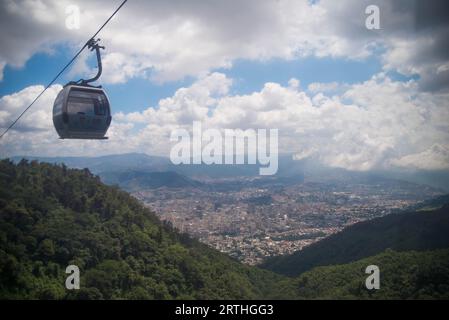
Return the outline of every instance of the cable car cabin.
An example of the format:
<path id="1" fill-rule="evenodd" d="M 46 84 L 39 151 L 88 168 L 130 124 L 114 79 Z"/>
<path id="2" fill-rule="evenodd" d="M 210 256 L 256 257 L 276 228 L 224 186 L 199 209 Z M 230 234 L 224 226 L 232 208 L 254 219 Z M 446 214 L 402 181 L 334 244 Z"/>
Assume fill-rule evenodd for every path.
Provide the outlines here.
<path id="1" fill-rule="evenodd" d="M 111 122 L 111 115 L 109 102 L 103 89 L 88 86 L 76 85 L 67 85 L 59 93 L 54 103 L 53 110 L 53 121 L 55 128 L 61 139 L 108 139 L 105 136 Z"/>

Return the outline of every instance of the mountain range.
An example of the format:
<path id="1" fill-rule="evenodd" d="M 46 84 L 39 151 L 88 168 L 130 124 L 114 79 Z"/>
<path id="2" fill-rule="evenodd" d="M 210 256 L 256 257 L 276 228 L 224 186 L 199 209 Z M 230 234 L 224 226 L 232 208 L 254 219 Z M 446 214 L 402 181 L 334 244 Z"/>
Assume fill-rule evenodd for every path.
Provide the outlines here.
<path id="1" fill-rule="evenodd" d="M 435 204 L 428 202 L 416 212 L 406 212 L 356 224 L 335 235 L 284 259 L 278 259 L 264 265 L 268 270 L 244 265 L 180 232 L 167 223 L 163 223 L 148 209 L 127 193 L 116 187 L 106 185 L 88 170 L 71 169 L 66 166 L 22 160 L 15 164 L 8 160 L 1 160 L 0 166 L 0 298 L 5 299 L 275 299 L 386 299 L 449 299 L 448 205 L 445 198 L 439 198 Z M 366 265 L 377 264 L 381 271 L 381 288 L 372 292 L 364 287 Z M 72 291 L 65 290 L 65 267 L 77 264 L 81 273 L 81 289 Z"/>
<path id="2" fill-rule="evenodd" d="M 63 163 L 68 167 L 81 169 L 86 168 L 101 177 L 106 176 L 105 181 L 113 181 L 120 184 L 120 174 L 125 176 L 133 172 L 147 173 L 156 172 L 174 172 L 193 180 L 222 179 L 237 177 L 259 177 L 259 165 L 238 164 L 227 165 L 207 165 L 203 164 L 177 165 L 172 164 L 169 158 L 148 155 L 141 153 L 127 153 L 94 157 L 50 157 L 28 156 L 17 156 L 9 158 L 16 163 L 23 159 L 59 164 Z M 300 180 L 305 178 L 309 181 L 336 180 L 346 179 L 351 181 L 360 180 L 365 182 L 380 179 L 386 180 L 391 179 L 426 185 L 449 192 L 449 172 L 439 171 L 397 170 L 393 171 L 377 170 L 362 172 L 351 171 L 339 168 L 331 168 L 320 165 L 317 161 L 309 160 L 294 160 L 292 154 L 281 154 L 279 158 L 279 169 L 275 178 Z M 178 175 L 172 178 L 179 178 Z"/>

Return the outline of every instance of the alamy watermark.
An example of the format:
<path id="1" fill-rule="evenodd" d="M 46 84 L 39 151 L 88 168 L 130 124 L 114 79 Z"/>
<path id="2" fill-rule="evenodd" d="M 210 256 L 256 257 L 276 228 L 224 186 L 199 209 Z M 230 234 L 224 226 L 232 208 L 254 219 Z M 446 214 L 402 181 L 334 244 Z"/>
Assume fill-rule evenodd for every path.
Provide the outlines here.
<path id="1" fill-rule="evenodd" d="M 278 129 L 226 129 L 222 130 L 210 128 L 203 131 L 201 122 L 194 121 L 192 127 L 192 136 L 188 130 L 183 128 L 179 128 L 171 132 L 170 141 L 177 143 L 171 148 L 170 155 L 170 160 L 174 165 L 183 164 L 260 164 L 259 175 L 273 175 L 277 173 L 278 167 Z"/>
<path id="2" fill-rule="evenodd" d="M 365 14 L 368 15 L 365 20 L 365 27 L 369 30 L 379 30 L 380 28 L 380 10 L 378 6 L 376 5 L 370 5 L 365 8 Z"/>
<path id="3" fill-rule="evenodd" d="M 368 290 L 371 290 L 376 289 L 376 290 L 380 289 L 380 270 L 378 266 L 374 265 L 370 265 L 366 267 L 365 272 L 365 273 L 370 275 L 365 279 L 365 285 Z"/>
<path id="4" fill-rule="evenodd" d="M 65 10 L 66 15 L 65 25 L 67 29 L 72 30 L 76 30 L 80 29 L 80 10 L 78 6 L 76 5 L 68 5 Z"/>
<path id="5" fill-rule="evenodd" d="M 66 279 L 65 283 L 66 289 L 71 290 L 76 290 L 80 289 L 80 271 L 78 266 L 74 265 L 70 265 L 66 267 L 65 273 L 70 274 Z"/>

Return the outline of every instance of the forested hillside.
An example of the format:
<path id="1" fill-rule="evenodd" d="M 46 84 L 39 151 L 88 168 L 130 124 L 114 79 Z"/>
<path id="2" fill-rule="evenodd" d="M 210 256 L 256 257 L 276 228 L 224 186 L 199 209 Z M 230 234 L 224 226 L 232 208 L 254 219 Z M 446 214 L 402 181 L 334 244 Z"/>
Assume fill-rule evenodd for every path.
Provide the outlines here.
<path id="1" fill-rule="evenodd" d="M 418 251 L 449 248 L 449 206 L 447 197 L 442 197 L 432 201 L 426 201 L 426 206 L 419 211 L 398 213 L 355 224 L 334 235 L 324 239 L 290 255 L 272 258 L 267 260 L 261 267 L 289 276 L 296 276 L 317 266 L 322 266 L 347 263 L 378 254 L 388 249 L 393 249 L 397 251 L 420 250 Z M 433 210 L 422 210 L 434 206 L 439 209 Z"/>
<path id="2" fill-rule="evenodd" d="M 449 249 L 420 252 L 412 251 L 398 252 L 389 249 L 384 252 L 349 264 L 318 267 L 304 273 L 292 280 L 285 280 L 278 286 L 284 290 L 280 292 L 279 297 L 289 296 L 293 298 L 308 299 L 449 299 Z M 379 267 L 380 273 L 380 290 L 367 290 L 365 286 L 366 275 L 365 270 L 368 265 L 375 265 Z"/>
<path id="3" fill-rule="evenodd" d="M 4 159 L 0 165 L 0 298 L 101 298 L 160 299 L 183 298 L 259 298 L 265 295 L 264 288 L 280 277 L 265 271 L 244 266 L 224 255 L 172 230 L 170 226 L 162 224 L 151 212 L 126 193 L 116 188 L 103 185 L 98 178 L 86 170 L 77 170 L 43 163 L 22 161 L 17 166 Z M 65 267 L 71 264 L 77 265 L 81 271 L 81 290 L 69 291 L 65 289 Z"/>

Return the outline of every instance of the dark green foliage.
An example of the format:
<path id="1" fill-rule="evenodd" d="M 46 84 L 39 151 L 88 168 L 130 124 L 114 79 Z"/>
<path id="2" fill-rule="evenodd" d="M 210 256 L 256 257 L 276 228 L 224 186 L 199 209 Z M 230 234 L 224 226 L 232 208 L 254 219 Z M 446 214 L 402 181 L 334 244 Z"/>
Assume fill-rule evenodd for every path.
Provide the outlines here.
<path id="1" fill-rule="evenodd" d="M 21 161 L 17 166 L 4 159 L 0 165 L 0 298 L 57 299 L 114 299 L 119 298 L 142 299 L 203 298 L 207 299 L 230 298 L 259 298 L 264 295 L 262 282 L 281 278 L 266 271 L 244 266 L 226 256 L 191 239 L 187 235 L 178 233 L 169 224 L 162 224 L 152 212 L 144 207 L 134 198 L 117 188 L 106 186 L 87 170 L 76 170 L 44 163 Z M 81 272 L 81 291 L 70 291 L 65 289 L 65 268 L 71 264 L 77 265 Z"/>
<path id="2" fill-rule="evenodd" d="M 408 252 L 396 252 L 389 249 L 383 253 L 345 265 L 318 267 L 304 273 L 294 280 L 284 281 L 280 286 L 283 291 L 279 292 L 281 296 L 289 295 L 293 298 L 312 299 L 449 299 L 449 249 L 421 252 L 412 251 Z M 365 270 L 368 265 L 377 265 L 380 270 L 380 290 L 366 290 L 365 281 L 366 277 Z"/>
<path id="3" fill-rule="evenodd" d="M 418 250 L 420 251 L 445 248 L 449 248 L 449 205 L 446 204 L 439 209 L 431 211 L 408 212 L 392 214 L 379 218 L 355 224 L 336 234 L 322 240 L 288 256 L 274 257 L 265 262 L 262 267 L 278 273 L 290 276 L 296 276 L 314 267 L 347 263 L 380 253 L 389 248 L 398 251 Z"/>

